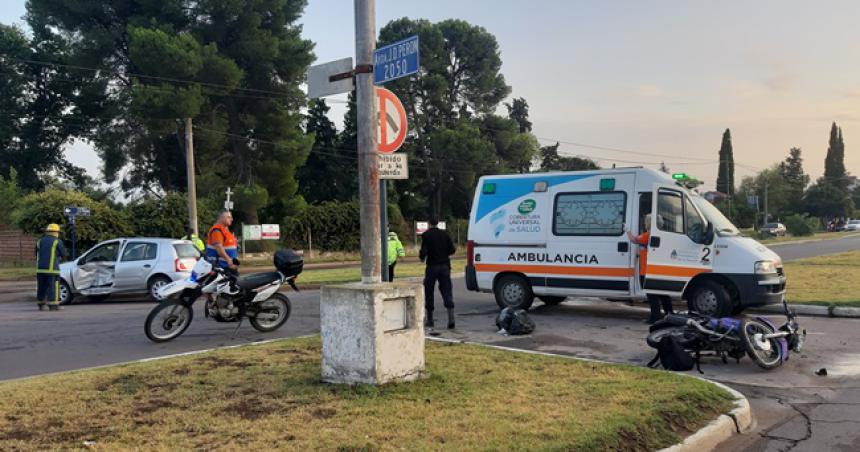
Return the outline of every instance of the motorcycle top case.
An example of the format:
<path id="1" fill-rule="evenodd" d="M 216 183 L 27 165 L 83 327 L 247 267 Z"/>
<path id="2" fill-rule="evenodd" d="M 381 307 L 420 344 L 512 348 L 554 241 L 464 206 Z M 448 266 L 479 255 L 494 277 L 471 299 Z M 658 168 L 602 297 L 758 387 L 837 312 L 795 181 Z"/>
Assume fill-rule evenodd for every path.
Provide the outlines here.
<path id="1" fill-rule="evenodd" d="M 290 248 L 285 250 L 278 250 L 274 256 L 274 267 L 286 277 L 296 276 L 302 272 L 303 268 L 303 257 Z"/>

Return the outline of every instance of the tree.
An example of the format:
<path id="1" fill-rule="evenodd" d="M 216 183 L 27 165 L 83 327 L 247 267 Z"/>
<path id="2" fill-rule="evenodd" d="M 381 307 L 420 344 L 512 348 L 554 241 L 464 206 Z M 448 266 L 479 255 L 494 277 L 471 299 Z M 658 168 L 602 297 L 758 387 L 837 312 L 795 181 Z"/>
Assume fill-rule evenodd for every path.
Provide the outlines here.
<path id="1" fill-rule="evenodd" d="M 496 157 L 496 166 L 503 172 L 511 171 L 521 173 L 529 172 L 534 157 L 540 149 L 536 138 L 529 133 L 520 132 L 521 125 L 515 120 L 501 117 L 496 115 L 488 114 L 481 119 L 480 128 L 483 135 L 494 144 Z"/>
<path id="2" fill-rule="evenodd" d="M 846 170 L 844 162 L 844 143 L 841 130 L 834 122 L 831 127 L 829 144 L 825 160 L 825 167 L 824 178 L 832 185 L 844 189 L 847 185 L 846 175 Z"/>
<path id="3" fill-rule="evenodd" d="M 599 169 L 599 167 L 593 160 L 586 158 L 560 156 L 558 151 L 560 144 L 557 142 L 556 144 L 542 147 L 540 149 L 540 161 L 539 165 L 540 171 L 571 171 Z"/>
<path id="4" fill-rule="evenodd" d="M 734 166 L 733 151 L 730 130 L 726 129 L 722 137 L 721 147 L 719 153 L 719 164 L 716 190 L 725 194 L 731 197 L 734 192 Z"/>
<path id="5" fill-rule="evenodd" d="M 80 189 L 86 183 L 84 170 L 71 164 L 64 156 L 64 147 L 76 137 L 85 138 L 101 119 L 97 117 L 102 107 L 99 92 L 104 87 L 98 80 L 85 76 L 66 66 L 71 60 L 71 38 L 54 37 L 49 29 L 36 22 L 31 22 L 32 37 L 28 38 L 21 29 L 0 24 L 0 57 L 4 58 L 0 71 L 0 176 L 9 177 L 11 168 L 16 168 L 19 186 L 27 190 L 39 190 L 45 188 L 45 180 L 50 176 L 70 181 Z"/>
<path id="6" fill-rule="evenodd" d="M 853 212 L 854 204 L 850 195 L 843 188 L 828 181 L 826 177 L 822 177 L 813 185 L 807 190 L 804 196 L 804 207 L 805 211 L 815 216 L 826 219 L 849 216 Z"/>
<path id="7" fill-rule="evenodd" d="M 183 134 L 180 118 L 193 114 L 200 194 L 221 192 L 227 186 L 236 187 L 238 211 L 247 223 L 259 223 L 258 209 L 275 216 L 300 204 L 297 192 L 296 169 L 304 163 L 313 140 L 302 132 L 299 110 L 305 100 L 299 86 L 312 59 L 312 43 L 301 38 L 301 26 L 297 24 L 305 5 L 305 0 L 168 0 L 157 2 L 81 2 L 77 0 L 31 0 L 28 4 L 28 21 L 44 24 L 54 37 L 74 36 L 72 65 L 103 70 L 88 72 L 89 76 L 109 82 L 102 93 L 110 99 L 109 121 L 95 132 L 93 140 L 105 163 L 105 174 L 109 181 L 124 165 L 132 165 L 126 188 L 152 185 L 153 191 L 177 188 L 184 185 Z"/>
<path id="8" fill-rule="evenodd" d="M 519 130 L 521 133 L 532 132 L 532 124 L 529 120 L 529 107 L 527 102 L 523 97 L 513 99 L 512 103 L 506 103 L 505 105 L 507 108 L 509 117 L 517 122 L 519 126 Z"/>
<path id="9" fill-rule="evenodd" d="M 21 194 L 21 190 L 17 182 L 17 171 L 11 167 L 9 176 L 5 178 L 0 174 L 0 226 L 6 226 L 11 225 L 11 213 L 15 206 Z"/>
<path id="10" fill-rule="evenodd" d="M 786 213 L 800 213 L 802 208 L 803 194 L 811 178 L 804 171 L 802 164 L 801 148 L 791 148 L 789 156 L 784 161 L 780 163 L 779 172 L 787 187 Z"/>
<path id="11" fill-rule="evenodd" d="M 314 144 L 307 161 L 304 166 L 299 169 L 298 176 L 300 187 L 300 192 L 306 201 L 314 204 L 324 201 L 348 201 L 357 197 L 357 152 L 354 147 L 341 147 L 340 139 L 334 124 L 328 117 L 329 108 L 323 100 L 313 100 L 310 104 L 307 116 L 306 133 L 314 135 Z"/>

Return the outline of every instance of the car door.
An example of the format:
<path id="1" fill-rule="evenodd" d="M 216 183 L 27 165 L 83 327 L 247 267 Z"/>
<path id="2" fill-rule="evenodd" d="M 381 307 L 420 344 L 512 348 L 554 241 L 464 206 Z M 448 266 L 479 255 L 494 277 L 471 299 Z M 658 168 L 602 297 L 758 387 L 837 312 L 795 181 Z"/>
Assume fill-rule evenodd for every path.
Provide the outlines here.
<path id="1" fill-rule="evenodd" d="M 157 243 L 143 240 L 130 240 L 125 245 L 116 266 L 115 275 L 115 289 L 118 291 L 139 291 L 146 290 L 147 281 L 155 266 L 158 255 L 158 248 Z"/>
<path id="2" fill-rule="evenodd" d="M 645 292 L 651 294 L 668 295 L 680 298 L 687 283 L 698 274 L 712 271 L 713 265 L 712 260 L 713 244 L 706 244 L 707 224 L 690 199 L 681 189 L 668 185 L 656 185 L 652 194 L 652 223 L 647 256 Z"/>
<path id="3" fill-rule="evenodd" d="M 116 262 L 121 245 L 119 239 L 99 244 L 83 255 L 77 262 L 72 272 L 72 282 L 75 288 L 85 294 L 103 294 L 110 293 L 113 289 Z"/>

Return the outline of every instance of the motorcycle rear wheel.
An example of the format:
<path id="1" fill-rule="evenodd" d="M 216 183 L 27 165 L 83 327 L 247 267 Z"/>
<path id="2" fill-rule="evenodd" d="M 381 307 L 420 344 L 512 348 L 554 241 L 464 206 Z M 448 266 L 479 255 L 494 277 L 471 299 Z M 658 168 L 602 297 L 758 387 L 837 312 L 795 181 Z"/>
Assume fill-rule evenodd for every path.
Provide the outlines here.
<path id="1" fill-rule="evenodd" d="M 774 333 L 774 329 L 770 326 L 757 320 L 748 320 L 743 323 L 741 331 L 741 336 L 748 355 L 760 368 L 767 370 L 771 370 L 781 365 L 784 359 L 782 355 L 782 349 L 779 338 L 774 338 L 766 339 L 761 336 Z"/>
<path id="2" fill-rule="evenodd" d="M 281 327 L 289 318 L 291 313 L 291 303 L 287 296 L 280 293 L 275 293 L 269 298 L 260 303 L 258 315 L 262 314 L 268 316 L 273 315 L 277 316 L 272 319 L 261 319 L 256 316 L 249 317 L 249 321 L 254 328 L 262 332 L 269 332 L 274 331 Z"/>
<path id="3" fill-rule="evenodd" d="M 159 304 L 150 312 L 146 319 L 145 326 L 145 332 L 147 337 L 152 341 L 158 343 L 170 341 L 183 334 L 190 324 L 193 318 L 193 311 L 190 307 L 179 301 L 166 301 Z"/>

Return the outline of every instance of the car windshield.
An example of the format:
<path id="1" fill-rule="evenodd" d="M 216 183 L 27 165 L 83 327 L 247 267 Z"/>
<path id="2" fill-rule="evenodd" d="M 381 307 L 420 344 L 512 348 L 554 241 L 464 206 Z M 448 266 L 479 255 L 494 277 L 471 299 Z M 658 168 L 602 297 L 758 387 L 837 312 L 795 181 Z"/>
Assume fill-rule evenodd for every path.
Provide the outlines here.
<path id="1" fill-rule="evenodd" d="M 778 223 L 767 223 L 769 224 L 765 224 L 764 228 L 776 228 L 778 227 Z"/>
<path id="2" fill-rule="evenodd" d="M 713 204 L 696 194 L 691 193 L 690 197 L 709 222 L 713 224 L 714 230 L 721 235 L 739 235 L 740 231 L 733 225 L 731 221 L 724 216 L 722 212 L 717 209 Z"/>
<path id="3" fill-rule="evenodd" d="M 179 244 L 175 244 L 173 245 L 179 258 L 196 258 L 200 257 L 200 254 L 194 245 L 185 243 L 181 243 Z"/>
<path id="4" fill-rule="evenodd" d="M 848 223 L 850 224 L 860 224 L 860 220 L 853 220 Z"/>

